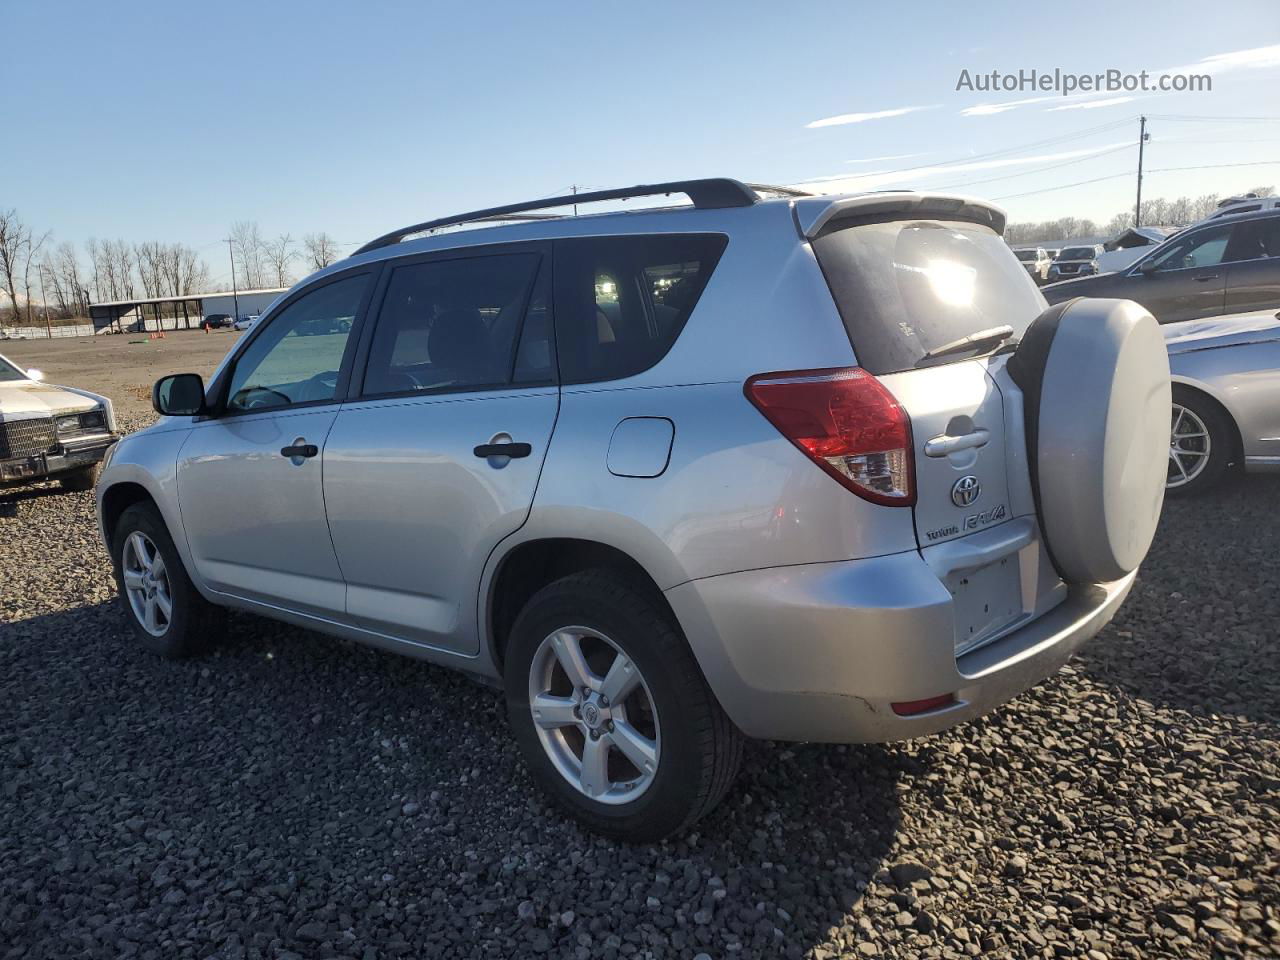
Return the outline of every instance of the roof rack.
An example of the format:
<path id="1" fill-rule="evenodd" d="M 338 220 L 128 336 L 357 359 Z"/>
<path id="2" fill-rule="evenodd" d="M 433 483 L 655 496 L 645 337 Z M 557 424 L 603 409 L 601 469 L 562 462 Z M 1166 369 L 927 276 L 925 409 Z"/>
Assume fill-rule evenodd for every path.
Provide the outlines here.
<path id="1" fill-rule="evenodd" d="M 680 193 L 686 194 L 696 208 L 707 209 L 751 206 L 759 200 L 758 191 L 773 192 L 791 196 L 805 196 L 803 192 L 787 188 L 748 184 L 729 178 L 710 178 L 652 184 L 566 195 L 479 210 L 415 224 L 378 237 L 356 250 L 353 256 L 394 244 L 411 235 L 447 226 L 478 222 L 525 219 L 551 219 L 551 215 L 539 217 L 516 216 L 525 212 L 587 203 Z"/>

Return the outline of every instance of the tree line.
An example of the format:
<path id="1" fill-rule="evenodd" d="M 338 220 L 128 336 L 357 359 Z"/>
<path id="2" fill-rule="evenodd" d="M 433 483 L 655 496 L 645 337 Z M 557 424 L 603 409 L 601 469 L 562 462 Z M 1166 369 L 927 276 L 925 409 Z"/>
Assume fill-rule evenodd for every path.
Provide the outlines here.
<path id="1" fill-rule="evenodd" d="M 0 291 L 7 302 L 0 302 L 0 320 L 13 324 L 34 325 L 53 319 L 64 320 L 89 317 L 89 303 L 161 297 L 182 297 L 231 289 L 231 283 L 210 284 L 210 268 L 197 250 L 183 243 L 91 239 L 84 245 L 84 257 L 74 243 L 67 241 L 54 245 L 51 231 L 37 232 L 13 209 L 0 209 Z M 308 234 L 298 243 L 288 233 L 266 240 L 255 221 L 239 221 L 231 227 L 230 248 L 238 288 L 289 287 L 296 280 L 292 269 L 299 263 L 310 273 L 339 260 L 338 243 L 325 232 Z"/>
<path id="2" fill-rule="evenodd" d="M 1133 226 L 1133 211 L 1131 209 L 1118 213 L 1102 225 L 1088 218 L 1066 217 L 1048 221 L 1009 223 L 1005 231 L 1005 239 L 1012 245 L 1036 242 L 1101 237 L 1111 238 Z M 1221 198 L 1220 194 L 1205 194 L 1195 198 L 1183 196 L 1173 199 L 1158 197 L 1143 201 L 1141 207 L 1141 221 L 1143 225 L 1181 227 L 1200 221 L 1214 212 Z M 1273 186 L 1259 186 L 1247 191 L 1263 197 L 1276 194 Z"/>

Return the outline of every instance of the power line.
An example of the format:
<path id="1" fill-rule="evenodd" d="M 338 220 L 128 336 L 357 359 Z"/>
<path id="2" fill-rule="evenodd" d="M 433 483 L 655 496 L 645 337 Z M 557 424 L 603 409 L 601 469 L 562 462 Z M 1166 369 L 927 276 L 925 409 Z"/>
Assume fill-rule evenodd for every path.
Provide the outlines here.
<path id="1" fill-rule="evenodd" d="M 970 180 L 937 186 L 928 188 L 934 190 L 951 189 L 1041 173 L 1067 166 L 1073 166 L 1083 162 L 1106 156 L 1125 150 L 1132 150 L 1132 144 L 1126 143 L 1086 156 L 1078 156 L 1069 160 L 1061 161 L 1048 165 L 977 180 Z"/>
<path id="2" fill-rule="evenodd" d="M 1132 175 L 1130 171 L 1125 171 L 1118 173 L 1104 176 L 1011 195 L 992 198 L 996 200 L 1008 200 L 1090 184 Z M 1215 164 L 1151 169 L 1145 172 L 1148 174 L 1194 170 L 1213 169 L 1275 165 L 1280 165 L 1280 161 L 1259 161 L 1253 162 L 1226 164 Z"/>
<path id="3" fill-rule="evenodd" d="M 1137 116 L 1132 116 L 1074 132 L 985 153 L 966 156 L 944 161 L 935 161 L 896 169 L 838 178 L 842 179 L 857 179 L 869 176 L 886 176 L 953 164 L 969 162 L 1014 154 L 1030 149 L 1079 139 L 1122 126 L 1132 121 Z"/>
<path id="4" fill-rule="evenodd" d="M 1084 185 L 1125 177 L 1132 176 L 1131 170 L 1099 177 L 1016 194 L 1000 196 L 992 199 L 999 200 L 1008 200 Z"/>
<path id="5" fill-rule="evenodd" d="M 1149 118 L 1171 121 L 1198 122 L 1280 122 L 1280 117 L 1261 117 L 1255 116 L 1249 117 L 1178 115 L 1157 115 L 1151 114 Z"/>

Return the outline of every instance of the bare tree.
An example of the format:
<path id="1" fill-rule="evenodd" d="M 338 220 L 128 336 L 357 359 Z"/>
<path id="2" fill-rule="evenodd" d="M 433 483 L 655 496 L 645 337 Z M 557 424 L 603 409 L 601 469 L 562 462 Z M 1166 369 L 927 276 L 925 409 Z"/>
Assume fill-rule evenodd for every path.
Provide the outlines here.
<path id="1" fill-rule="evenodd" d="M 18 218 L 16 208 L 0 212 L 0 276 L 10 300 L 15 322 L 20 315 L 18 304 L 18 282 L 28 258 L 31 242 L 30 228 Z"/>
<path id="2" fill-rule="evenodd" d="M 134 255 L 132 246 L 123 240 L 113 240 L 99 241 L 91 238 L 87 245 L 92 266 L 95 293 L 98 299 L 111 301 L 133 299 L 135 289 L 133 272 L 134 268 Z"/>
<path id="3" fill-rule="evenodd" d="M 238 270 L 242 285 L 249 288 L 265 286 L 264 277 L 264 258 L 263 251 L 264 243 L 257 223 L 253 221 L 239 221 L 232 226 L 231 234 L 233 262 Z"/>
<path id="4" fill-rule="evenodd" d="M 334 263 L 338 258 L 337 242 L 325 232 L 308 234 L 302 239 L 312 270 L 320 270 Z"/>
<path id="5" fill-rule="evenodd" d="M 293 247 L 293 240 L 290 234 L 284 233 L 274 240 L 263 243 L 263 254 L 276 286 L 281 287 L 291 286 L 292 282 L 288 267 L 297 254 Z"/>
<path id="6" fill-rule="evenodd" d="M 37 256 L 50 236 L 49 231 L 35 237 L 30 228 L 19 218 L 15 209 L 0 212 L 0 274 L 10 299 L 14 319 L 24 316 L 29 325 L 32 321 L 32 311 L 33 265 L 37 268 L 35 272 L 38 281 L 39 275 Z M 25 310 L 20 312 L 18 304 L 19 282 L 21 286 Z"/>
<path id="7" fill-rule="evenodd" d="M 46 279 L 61 317 L 66 318 L 88 315 L 88 305 L 80 261 L 74 245 L 69 242 L 62 242 L 39 266 L 40 272 Z"/>
<path id="8" fill-rule="evenodd" d="M 135 245 L 134 254 L 145 297 L 151 298 L 162 296 L 167 248 L 158 242 L 151 241 Z"/>

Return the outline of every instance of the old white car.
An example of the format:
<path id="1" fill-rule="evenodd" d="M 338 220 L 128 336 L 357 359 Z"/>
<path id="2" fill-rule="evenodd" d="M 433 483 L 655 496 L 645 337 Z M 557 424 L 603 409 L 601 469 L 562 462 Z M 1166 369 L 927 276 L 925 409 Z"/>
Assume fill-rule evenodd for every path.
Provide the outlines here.
<path id="1" fill-rule="evenodd" d="M 24 370 L 0 354 L 0 487 L 56 478 L 66 490 L 90 490 L 94 485 L 99 465 L 109 447 L 118 439 L 113 409 L 110 399 L 80 389 L 44 384 L 39 370 Z"/>

